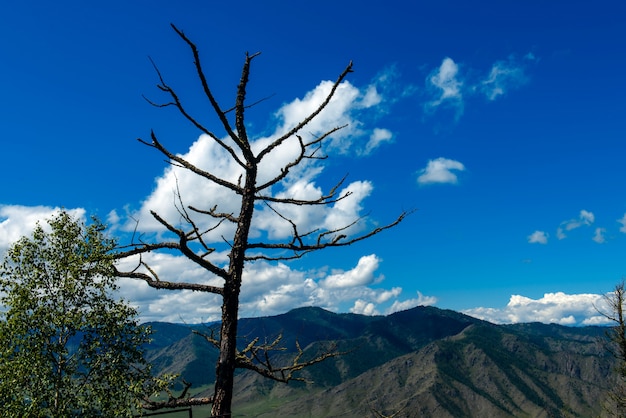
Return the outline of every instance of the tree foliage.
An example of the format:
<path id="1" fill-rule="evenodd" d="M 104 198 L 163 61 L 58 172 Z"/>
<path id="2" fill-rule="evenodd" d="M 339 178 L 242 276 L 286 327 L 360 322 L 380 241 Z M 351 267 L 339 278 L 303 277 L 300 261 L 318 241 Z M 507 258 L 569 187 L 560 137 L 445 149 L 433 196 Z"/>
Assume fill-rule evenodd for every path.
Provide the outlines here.
<path id="1" fill-rule="evenodd" d="M 38 224 L 31 237 L 23 237 L 10 248 L 0 269 L 0 303 L 4 308 L 0 323 L 0 416 L 49 416 L 54 417 L 77 416 L 130 416 L 137 397 L 143 393 L 143 385 L 149 371 L 143 358 L 142 344 L 149 340 L 149 330 L 137 324 L 135 308 L 114 297 L 113 292 L 117 289 L 111 252 L 116 244 L 103 236 L 103 225 L 96 222 L 87 226 L 63 211 L 48 220 L 45 227 Z"/>
<path id="2" fill-rule="evenodd" d="M 340 85 L 353 70 L 351 62 L 341 73 L 319 105 L 297 123 L 282 133 L 265 141 L 255 142 L 246 125 L 246 114 L 258 101 L 249 103 L 246 98 L 252 62 L 260 54 L 246 54 L 233 105 L 222 106 L 212 91 L 196 45 L 180 30 L 173 25 L 174 30 L 190 49 L 201 91 L 218 123 L 215 129 L 209 127 L 200 117 L 194 116 L 173 87 L 167 83 L 155 64 L 159 81 L 158 88 L 167 96 L 163 103 L 149 102 L 155 106 L 174 108 L 203 135 L 211 139 L 229 162 L 213 160 L 214 167 L 202 167 L 174 152 L 152 131 L 149 140 L 139 140 L 162 154 L 173 167 L 192 173 L 204 180 L 206 184 L 224 191 L 221 195 L 237 196 L 238 204 L 235 210 L 219 200 L 204 202 L 202 207 L 185 204 L 184 191 L 177 190 L 175 204 L 179 214 L 174 220 L 152 210 L 151 215 L 167 233 L 158 235 L 162 240 L 150 242 L 139 236 L 115 256 L 120 259 L 135 257 L 137 264 L 130 270 L 117 270 L 119 276 L 143 280 L 153 288 L 160 289 L 200 291 L 217 295 L 221 298 L 221 323 L 218 335 L 204 335 L 220 351 L 216 366 L 214 395 L 205 401 L 213 403 L 212 416 L 230 416 L 235 369 L 242 368 L 253 370 L 271 379 L 285 382 L 295 378 L 294 373 L 329 356 L 328 352 L 302 362 L 301 349 L 291 365 L 275 367 L 269 354 L 278 348 L 275 343 L 262 344 L 255 338 L 237 348 L 237 332 L 240 294 L 244 269 L 247 263 L 258 261 L 273 262 L 297 259 L 308 253 L 354 244 L 400 223 L 408 213 L 403 212 L 390 223 L 354 234 L 355 227 L 363 219 L 354 219 L 339 227 L 310 229 L 292 214 L 297 209 L 331 206 L 351 197 L 351 192 L 341 189 L 344 179 L 340 179 L 327 193 L 303 195 L 275 193 L 283 182 L 292 181 L 304 165 L 324 161 L 323 144 L 343 127 L 337 126 L 321 133 L 303 133 L 304 128 L 324 110 L 331 101 Z M 190 260 L 219 281 L 184 282 L 160 276 L 158 270 L 150 266 L 149 258 L 142 255 L 156 251 L 177 252 Z M 292 232 L 285 240 L 271 239 L 271 233 L 252 234 L 254 213 L 262 208 L 270 213 Z M 194 403 L 198 400 L 173 398 L 152 407 L 172 407 Z M 221 176 L 218 168 L 230 163 L 237 169 L 237 175 Z M 228 253 L 228 262 L 224 264 L 212 258 L 219 246 Z M 289 149 L 290 159 L 275 161 L 276 154 L 282 149 Z"/>

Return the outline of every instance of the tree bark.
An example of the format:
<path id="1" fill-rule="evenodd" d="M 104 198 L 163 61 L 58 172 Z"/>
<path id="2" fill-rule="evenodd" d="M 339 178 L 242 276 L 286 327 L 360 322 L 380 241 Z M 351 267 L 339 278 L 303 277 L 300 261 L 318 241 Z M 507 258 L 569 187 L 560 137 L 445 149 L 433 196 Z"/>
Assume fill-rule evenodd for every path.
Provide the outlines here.
<path id="1" fill-rule="evenodd" d="M 237 337 L 239 298 L 248 237 L 254 210 L 255 196 L 256 191 L 255 187 L 257 174 L 257 167 L 255 161 L 249 161 L 246 172 L 246 182 L 242 195 L 242 200 L 238 224 L 230 257 L 230 264 L 228 277 L 225 283 L 222 307 L 222 321 L 220 331 L 220 353 L 216 367 L 216 380 L 212 411 L 212 417 L 230 417 L 231 413 L 234 382 L 234 375 L 236 367 Z"/>
<path id="2" fill-rule="evenodd" d="M 212 410 L 212 417 L 230 417 L 231 413 L 232 397 L 234 385 L 234 378 L 236 351 L 236 340 L 238 320 L 237 316 L 238 306 L 238 292 L 225 291 L 224 299 L 222 309 L 222 321 L 220 333 L 220 353 L 216 367 L 216 374 L 215 389 Z"/>

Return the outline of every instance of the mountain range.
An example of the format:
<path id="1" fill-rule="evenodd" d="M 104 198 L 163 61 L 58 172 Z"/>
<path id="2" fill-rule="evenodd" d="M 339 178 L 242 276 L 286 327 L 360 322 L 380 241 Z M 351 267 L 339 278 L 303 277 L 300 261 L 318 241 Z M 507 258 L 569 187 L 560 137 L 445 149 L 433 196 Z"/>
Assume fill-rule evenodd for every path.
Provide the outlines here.
<path id="1" fill-rule="evenodd" d="M 299 308 L 278 316 L 241 319 L 239 325 L 240 347 L 257 337 L 262 341 L 272 341 L 280 335 L 283 349 L 273 360 L 277 364 L 288 362 L 295 355 L 298 344 L 304 351 L 303 359 L 331 349 L 346 353 L 303 370 L 301 376 L 305 382 L 276 383 L 249 371 L 242 371 L 237 376 L 234 403 L 234 416 L 243 417 L 475 417 L 589 417 L 602 416 L 608 392 L 614 382 L 616 361 L 606 346 L 605 327 L 574 327 L 537 323 L 497 325 L 452 311 L 429 307 L 419 307 L 385 316 L 366 316 L 354 314 L 337 314 L 318 308 Z M 155 322 L 150 324 L 153 330 L 153 342 L 147 347 L 147 356 L 156 373 L 178 373 L 200 391 L 211 391 L 217 350 L 193 330 L 206 333 L 220 324 L 188 325 Z"/>

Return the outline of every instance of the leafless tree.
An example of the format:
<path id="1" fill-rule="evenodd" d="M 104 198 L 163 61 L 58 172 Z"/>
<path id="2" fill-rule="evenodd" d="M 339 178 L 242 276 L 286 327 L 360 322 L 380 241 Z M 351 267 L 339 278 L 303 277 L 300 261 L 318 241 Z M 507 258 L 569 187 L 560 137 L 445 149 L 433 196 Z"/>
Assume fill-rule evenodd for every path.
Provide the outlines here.
<path id="1" fill-rule="evenodd" d="M 322 143 L 343 127 L 339 126 L 306 140 L 302 131 L 330 102 L 339 86 L 352 70 L 352 62 L 345 68 L 334 83 L 328 95 L 316 109 L 295 126 L 260 149 L 253 149 L 245 121 L 246 111 L 257 103 L 247 103 L 246 94 L 252 61 L 260 54 L 246 54 L 233 106 L 222 107 L 210 89 L 197 46 L 180 30 L 172 24 L 174 30 L 190 49 L 202 91 L 226 136 L 224 140 L 200 120 L 191 114 L 175 90 L 167 83 L 155 64 L 155 68 L 159 81 L 158 88 L 169 97 L 166 103 L 149 102 L 158 107 L 174 107 L 190 123 L 220 146 L 241 170 L 242 174 L 236 181 L 221 177 L 214 172 L 199 167 L 168 149 L 152 130 L 149 140 L 138 140 L 164 155 L 169 164 L 189 171 L 208 182 L 223 188 L 238 196 L 238 213 L 223 212 L 218 209 L 221 202 L 207 202 L 204 208 L 184 204 L 184 197 L 178 191 L 177 208 L 183 222 L 173 222 L 152 210 L 151 215 L 170 233 L 170 239 L 147 242 L 135 237 L 132 243 L 119 249 L 116 257 L 121 260 L 133 257 L 139 260 L 135 268 L 124 271 L 118 269 L 118 276 L 142 280 L 155 289 L 186 289 L 218 295 L 221 299 L 221 322 L 219 335 L 204 335 L 208 342 L 220 349 L 215 372 L 215 389 L 212 397 L 197 399 L 184 396 L 171 396 L 168 400 L 148 405 L 154 408 L 212 403 L 212 417 L 227 417 L 231 415 L 234 372 L 236 368 L 250 369 L 277 381 L 285 382 L 298 378 L 293 374 L 334 354 L 324 353 L 310 360 L 302 361 L 302 351 L 299 346 L 293 362 L 286 366 L 274 367 L 269 354 L 278 347 L 279 341 L 263 344 L 256 339 L 239 351 L 236 344 L 240 293 L 243 273 L 246 263 L 257 260 L 272 262 L 297 259 L 308 253 L 350 245 L 375 235 L 400 223 L 409 214 L 403 211 L 390 223 L 356 234 L 351 233 L 351 229 L 363 219 L 356 219 L 340 228 L 305 230 L 285 213 L 284 207 L 308 207 L 333 204 L 349 197 L 351 193 L 341 191 L 342 179 L 325 195 L 308 198 L 278 197 L 270 190 L 285 180 L 292 170 L 304 163 L 326 158 L 322 153 Z M 142 255 L 156 251 L 176 251 L 222 281 L 220 286 L 162 280 Z M 291 237 L 283 241 L 250 237 L 253 213 L 260 208 L 270 211 L 291 227 Z M 297 141 L 299 150 L 291 161 L 285 163 L 270 180 L 259 177 L 259 165 L 270 158 L 270 153 L 288 141 Z M 206 236 L 222 226 L 233 234 L 221 237 L 228 247 L 229 261 L 226 266 L 218 265 L 209 256 L 217 250 Z M 212 221 L 209 228 L 197 221 L 199 215 Z"/>
<path id="2" fill-rule="evenodd" d="M 609 395 L 609 403 L 605 409 L 610 415 L 615 416 L 622 417 L 626 415 L 626 319 L 624 309 L 624 304 L 626 300 L 626 285 L 623 280 L 617 284 L 612 292 L 604 296 L 604 301 L 607 310 L 596 309 L 614 324 L 606 333 L 609 344 L 608 349 L 617 360 L 616 373 L 616 380 L 611 389 Z"/>

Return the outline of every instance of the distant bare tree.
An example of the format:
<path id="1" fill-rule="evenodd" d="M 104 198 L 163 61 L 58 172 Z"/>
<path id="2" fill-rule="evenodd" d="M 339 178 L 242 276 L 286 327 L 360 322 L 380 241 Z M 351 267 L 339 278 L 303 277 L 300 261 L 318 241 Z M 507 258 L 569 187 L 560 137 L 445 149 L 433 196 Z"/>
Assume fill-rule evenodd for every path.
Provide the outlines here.
<path id="1" fill-rule="evenodd" d="M 282 197 L 272 194 L 272 188 L 285 180 L 290 173 L 303 163 L 326 158 L 321 151 L 322 143 L 344 127 L 338 126 L 306 140 L 301 132 L 330 102 L 340 84 L 352 70 L 352 62 L 344 69 L 321 104 L 295 126 L 260 149 L 253 149 L 245 121 L 246 111 L 256 103 L 248 104 L 246 99 L 251 63 L 259 54 L 246 54 L 233 106 L 221 107 L 209 86 L 197 47 L 181 30 L 172 25 L 174 30 L 190 49 L 202 91 L 226 135 L 227 139 L 223 139 L 189 112 L 177 93 L 165 80 L 155 65 L 159 81 L 158 88 L 169 97 L 166 103 L 149 102 L 158 107 L 174 107 L 189 122 L 219 145 L 243 173 L 236 181 L 222 177 L 212 171 L 201 168 L 171 151 L 151 132 L 150 141 L 138 140 L 164 155 L 169 163 L 199 176 L 209 184 L 217 185 L 239 196 L 239 213 L 219 211 L 221 201 L 207 202 L 205 207 L 197 207 L 184 204 L 184 197 L 177 193 L 177 207 L 183 226 L 152 211 L 152 216 L 173 238 L 149 243 L 135 237 L 131 244 L 119 249 L 117 260 L 140 257 L 135 269 L 117 272 L 117 276 L 143 280 L 154 289 L 187 289 L 221 296 L 221 322 L 219 335 L 204 335 L 206 339 L 220 350 L 215 372 L 215 388 L 213 396 L 201 399 L 187 398 L 185 394 L 147 405 L 155 408 L 212 403 L 212 417 L 231 417 L 234 372 L 237 367 L 253 370 L 268 378 L 283 382 L 296 379 L 295 372 L 337 354 L 333 352 L 324 353 L 303 362 L 300 346 L 291 364 L 279 367 L 272 364 L 270 353 L 278 348 L 279 340 L 261 345 L 256 338 L 242 350 L 238 350 L 236 344 L 242 275 L 247 262 L 258 260 L 274 262 L 297 259 L 308 253 L 354 244 L 399 224 L 409 213 L 403 212 L 388 224 L 354 235 L 349 231 L 362 219 L 356 219 L 336 229 L 305 229 L 287 214 L 287 207 L 309 207 L 330 205 L 350 197 L 351 192 L 341 192 L 342 179 L 324 195 L 305 198 Z M 163 280 L 140 255 L 156 251 L 177 251 L 224 283 L 220 286 Z M 282 241 L 261 238 L 255 242 L 250 236 L 254 211 L 262 207 L 272 212 L 291 228 L 291 237 Z M 285 162 L 271 179 L 260 180 L 259 165 L 268 160 L 271 152 L 289 142 L 297 144 L 298 151 L 291 161 Z M 228 266 L 222 266 L 209 259 L 217 248 L 207 240 L 207 235 L 226 224 L 233 235 L 221 237 L 228 247 Z M 213 221 L 207 228 L 195 219 L 198 215 Z"/>
<path id="2" fill-rule="evenodd" d="M 624 309 L 624 304 L 626 300 L 626 285 L 623 280 L 617 284 L 612 292 L 604 296 L 604 301 L 608 311 L 598 309 L 599 312 L 615 324 L 606 333 L 609 342 L 608 349 L 617 360 L 616 373 L 616 380 L 609 394 L 609 404 L 606 409 L 609 414 L 613 416 L 622 417 L 626 416 L 626 319 Z"/>

